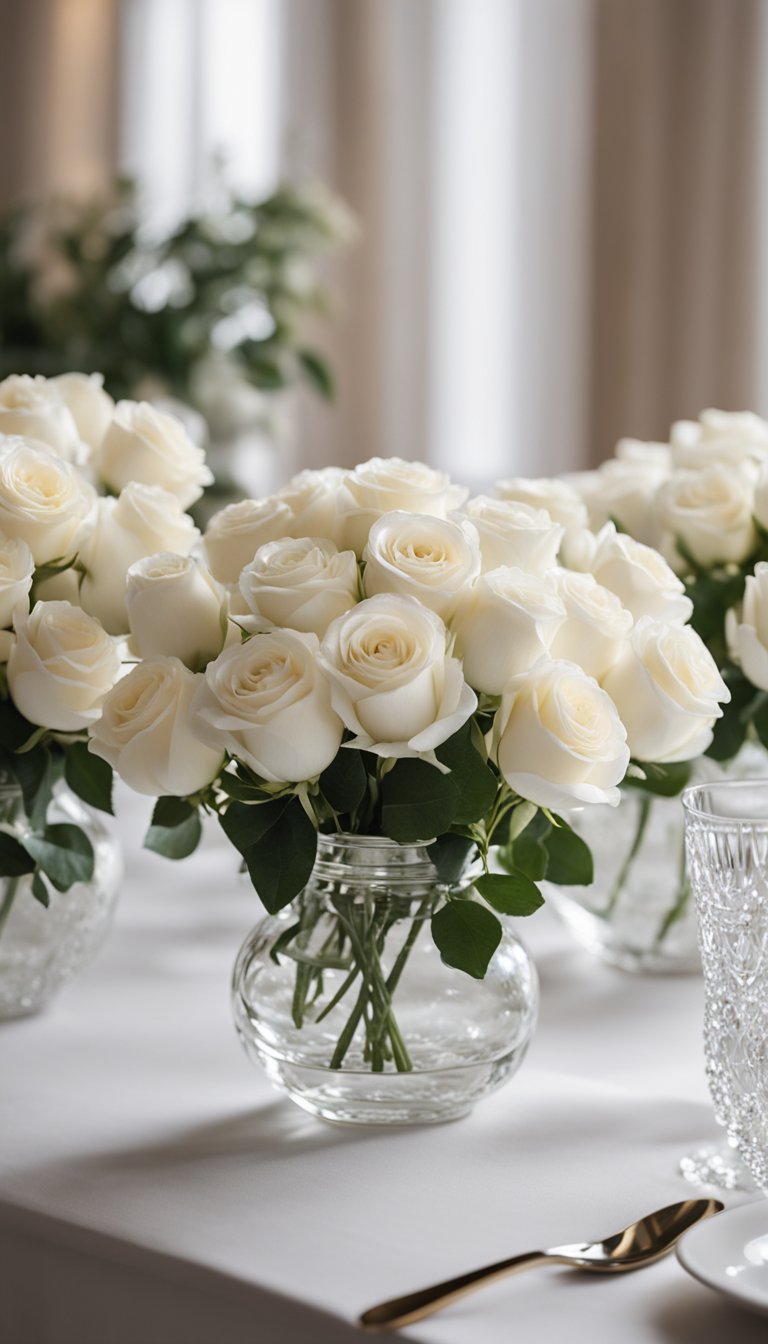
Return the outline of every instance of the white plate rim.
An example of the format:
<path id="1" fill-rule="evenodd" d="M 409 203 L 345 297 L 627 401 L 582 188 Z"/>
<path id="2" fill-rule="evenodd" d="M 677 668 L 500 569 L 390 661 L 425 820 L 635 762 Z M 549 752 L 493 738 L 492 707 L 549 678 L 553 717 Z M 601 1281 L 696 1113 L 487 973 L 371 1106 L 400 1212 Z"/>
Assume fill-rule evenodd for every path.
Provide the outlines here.
<path id="1" fill-rule="evenodd" d="M 723 1237 L 726 1227 L 732 1231 L 731 1244 L 737 1255 L 745 1241 L 762 1234 L 768 1236 L 768 1198 L 763 1197 L 732 1207 L 692 1228 L 681 1238 L 676 1247 L 677 1258 L 683 1269 L 699 1282 L 753 1310 L 768 1315 L 768 1265 L 766 1269 L 766 1287 L 764 1292 L 756 1292 L 751 1286 L 740 1281 L 740 1276 L 726 1277 L 724 1267 L 729 1257 L 727 1251 L 723 1254 L 723 1269 L 712 1272 L 698 1261 L 696 1254 L 699 1245 L 714 1242 Z M 762 1218 L 757 1211 L 762 1209 Z"/>

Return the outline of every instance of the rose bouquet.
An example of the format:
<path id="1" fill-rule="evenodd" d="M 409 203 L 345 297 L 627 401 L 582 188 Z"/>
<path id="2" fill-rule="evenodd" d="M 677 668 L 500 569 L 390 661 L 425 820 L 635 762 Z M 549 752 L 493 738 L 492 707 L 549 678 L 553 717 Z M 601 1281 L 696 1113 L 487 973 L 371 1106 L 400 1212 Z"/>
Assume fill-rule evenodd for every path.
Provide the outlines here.
<path id="1" fill-rule="evenodd" d="M 594 471 L 571 475 L 559 483 L 557 490 L 570 499 L 569 525 L 562 554 L 566 562 L 608 584 L 618 555 L 640 557 L 649 576 L 665 574 L 670 611 L 689 621 L 706 646 L 731 694 L 712 735 L 699 736 L 696 726 L 697 684 L 677 675 L 669 679 L 664 703 L 690 704 L 694 711 L 688 742 L 681 742 L 676 767 L 656 782 L 658 791 L 674 799 L 695 770 L 698 776 L 717 773 L 748 743 L 737 768 L 743 775 L 759 768 L 753 743 L 768 743 L 768 715 L 764 691 L 768 686 L 768 660 L 761 671 L 767 626 L 761 594 L 768 557 L 768 423 L 751 414 L 708 410 L 697 420 L 673 424 L 668 444 L 621 439 L 614 457 Z M 653 803 L 646 782 L 629 774 L 623 815 L 634 815 L 635 825 L 625 839 L 620 825 L 602 841 L 604 881 L 599 878 L 591 895 L 582 899 L 603 916 L 614 917 L 624 905 L 626 926 L 636 951 L 647 929 L 649 942 L 638 962 L 662 970 L 697 965 L 696 936 L 683 860 L 682 817 L 676 804 Z M 631 950 L 602 947 L 605 954 L 631 966 Z M 605 684 L 612 694 L 622 673 L 616 670 Z M 641 696 L 635 701 L 634 714 L 645 715 L 647 706 Z M 590 937 L 600 946 L 609 935 L 592 929 Z M 647 727 L 663 734 L 663 714 Z M 677 847 L 679 863 L 669 863 L 669 852 Z M 644 930 L 641 910 L 649 914 Z"/>
<path id="2" fill-rule="evenodd" d="M 147 405 L 125 402 L 115 405 L 97 377 L 73 373 L 54 378 L 11 376 L 0 382 L 0 874 L 0 930 L 22 889 L 47 906 L 52 893 L 93 879 L 95 858 L 89 834 L 75 822 L 50 820 L 49 807 L 61 776 L 80 799 L 104 811 L 111 811 L 111 769 L 87 749 L 88 728 L 99 718 L 104 698 L 125 669 L 126 573 L 131 566 L 162 549 L 173 550 L 182 569 L 200 536 L 186 510 L 211 479 L 201 450 L 188 439 L 179 422 Z M 214 598 L 217 622 L 223 598 Z"/>
<path id="3" fill-rule="evenodd" d="M 528 915 L 541 904 L 538 881 L 590 882 L 591 856 L 567 820 L 577 810 L 618 802 L 620 784 L 630 768 L 652 785 L 662 767 L 704 749 L 728 692 L 702 642 L 686 622 L 690 608 L 679 581 L 657 554 L 620 536 L 605 542 L 598 573 L 576 572 L 558 563 L 572 520 L 557 521 L 567 489 L 525 498 L 471 498 L 438 470 L 394 458 L 374 459 L 351 470 L 304 471 L 273 497 L 231 504 L 213 517 L 194 555 L 167 552 L 133 561 L 109 614 L 112 631 L 122 621 L 136 664 L 109 690 L 89 731 L 90 753 L 113 767 L 133 789 L 158 797 L 146 844 L 173 859 L 192 853 L 201 833 L 200 811 L 216 814 L 269 913 L 298 901 L 273 956 L 295 963 L 294 1023 L 317 1019 L 351 994 L 349 1015 L 333 1058 L 339 1067 L 355 1030 L 363 1031 L 368 1067 L 410 1069 L 409 1055 L 394 1015 L 393 995 L 417 933 L 416 925 L 389 973 L 381 967 L 387 917 L 376 901 L 361 924 L 340 905 L 322 949 L 316 949 L 317 908 L 302 896 L 316 860 L 319 834 L 376 837 L 403 847 L 425 841 L 441 887 L 426 920 L 444 962 L 481 980 L 503 936 L 499 915 Z M 329 1003 L 322 978 L 329 967 L 344 975 Z M 98 583 L 86 551 L 82 595 Z M 503 865 L 490 862 L 496 846 Z"/>

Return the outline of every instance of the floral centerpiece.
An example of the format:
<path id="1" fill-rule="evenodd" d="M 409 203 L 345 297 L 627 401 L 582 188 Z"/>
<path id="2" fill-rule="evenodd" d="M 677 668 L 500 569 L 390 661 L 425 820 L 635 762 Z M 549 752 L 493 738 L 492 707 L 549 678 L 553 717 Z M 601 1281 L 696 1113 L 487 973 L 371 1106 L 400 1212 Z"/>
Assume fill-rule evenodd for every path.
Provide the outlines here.
<path id="1" fill-rule="evenodd" d="M 666 776 L 666 791 L 675 798 L 695 769 L 700 775 L 728 765 L 747 743 L 738 768 L 744 774 L 760 768 L 757 747 L 768 744 L 766 607 L 763 594 L 768 565 L 768 423 L 754 414 L 706 410 L 697 421 L 676 421 L 666 443 L 621 439 L 614 457 L 592 472 L 574 474 L 560 483 L 576 510 L 565 549 L 567 562 L 604 580 L 606 557 L 618 550 L 637 553 L 642 546 L 652 567 L 668 566 L 675 574 L 674 601 L 704 642 L 731 694 L 710 738 L 693 735 L 676 768 Z M 650 867 L 655 858 L 671 872 L 675 867 L 667 862 L 673 830 L 681 831 L 673 843 L 682 856 L 682 820 L 678 809 L 650 808 L 650 798 L 635 796 L 636 827 L 630 836 L 604 911 L 610 914 L 633 882 L 637 887 L 637 904 L 651 904 L 650 891 L 665 883 Z M 681 868 L 671 893 L 669 910 L 662 914 L 651 956 L 689 912 L 687 878 Z M 692 915 L 686 932 L 690 963 L 697 962 Z M 627 788 L 640 784 L 629 775 Z"/>
<path id="2" fill-rule="evenodd" d="M 145 404 L 112 401 L 99 377 L 70 373 L 50 379 L 13 375 L 0 382 L 0 900 L 0 961 L 3 957 L 0 1014 L 32 1009 L 48 997 L 53 969 L 62 981 L 76 970 L 86 948 L 95 950 L 109 914 L 104 885 L 116 885 L 117 864 L 111 859 L 108 833 L 80 804 L 112 812 L 110 767 L 87 749 L 88 730 L 100 716 L 104 698 L 125 670 L 126 576 L 129 566 L 164 547 L 188 556 L 201 536 L 185 509 L 198 498 L 211 478 L 202 453 L 188 438 L 178 421 Z M 28 912 L 33 901 L 58 909 L 48 925 L 57 944 L 36 956 L 35 942 L 43 928 Z M 77 797 L 65 805 L 57 796 L 64 787 Z M 58 946 L 66 933 L 71 947 Z"/>
<path id="3" fill-rule="evenodd" d="M 601 539 L 599 562 L 576 568 L 585 541 L 569 490 L 558 484 L 500 482 L 494 495 L 471 498 L 437 469 L 393 458 L 299 474 L 273 497 L 230 504 L 213 517 L 202 537 L 185 511 L 210 478 L 201 453 L 172 418 L 137 403 L 112 404 L 96 379 L 70 374 L 58 380 L 13 378 L 0 385 L 0 525 L 3 536 L 4 760 L 23 788 L 31 827 L 2 832 L 3 874 L 29 876 L 38 900 L 88 862 L 84 844 L 71 833 L 45 831 L 44 804 L 57 769 L 88 802 L 108 809 L 112 768 L 136 791 L 158 797 L 146 845 L 172 859 L 189 855 L 201 836 L 201 813 L 215 814 L 270 915 L 291 909 L 270 952 L 271 962 L 292 967 L 291 1017 L 296 1031 L 327 1016 L 339 1025 L 330 1063 L 338 1070 L 354 1048 L 361 1069 L 409 1073 L 413 1061 L 395 1009 L 421 930 L 428 925 L 443 965 L 481 982 L 503 942 L 505 916 L 531 914 L 541 903 L 539 881 L 589 883 L 591 854 L 569 823 L 582 810 L 615 805 L 628 772 L 649 788 L 664 787 L 670 765 L 706 748 L 728 691 L 700 637 L 686 621 L 690 610 L 679 579 L 655 552 L 613 531 Z M 318 856 L 328 876 L 333 837 L 365 840 L 382 869 L 394 851 L 433 873 L 393 963 L 385 964 L 386 935 L 404 919 L 382 900 L 386 882 L 349 907 L 337 885 L 329 911 L 307 895 Z"/>

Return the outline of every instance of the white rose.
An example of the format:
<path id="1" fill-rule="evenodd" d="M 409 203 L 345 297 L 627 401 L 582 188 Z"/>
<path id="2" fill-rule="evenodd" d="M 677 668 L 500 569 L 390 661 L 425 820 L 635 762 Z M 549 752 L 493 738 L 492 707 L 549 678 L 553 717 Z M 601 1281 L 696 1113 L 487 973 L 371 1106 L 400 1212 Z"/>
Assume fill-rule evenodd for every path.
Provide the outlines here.
<path id="1" fill-rule="evenodd" d="M 365 552 L 364 586 L 368 596 L 388 592 L 415 597 L 446 621 L 450 620 L 462 595 L 480 573 L 480 553 L 477 531 L 469 521 L 453 522 L 427 515 L 396 511 L 380 517 L 371 528 Z"/>
<path id="2" fill-rule="evenodd" d="M 318 666 L 318 641 L 315 635 L 288 630 L 277 630 L 254 635 L 243 644 L 226 649 L 207 668 L 194 701 L 198 734 L 207 742 L 220 746 L 269 782 L 299 782 L 317 777 L 334 759 L 341 744 L 343 724 L 332 708 L 329 686 Z"/>
<path id="3" fill-rule="evenodd" d="M 226 630 L 226 594 L 202 565 L 191 557 L 164 552 L 135 561 L 128 569 L 125 595 L 131 639 L 131 648 L 142 658 L 158 655 L 175 656 L 192 669 L 202 667 L 219 653 L 224 643 Z"/>
<path id="4" fill-rule="evenodd" d="M 753 521 L 755 483 L 753 475 L 748 469 L 718 464 L 701 470 L 676 473 L 659 493 L 658 504 L 661 522 L 673 542 L 682 544 L 694 561 L 705 567 L 721 563 L 743 561 L 756 546 L 757 536 Z"/>
<path id="5" fill-rule="evenodd" d="M 78 455 L 79 437 L 75 422 L 55 382 L 42 376 L 12 375 L 0 382 L 0 434 L 27 437 L 47 446 L 56 455 L 67 460 L 72 460 Z"/>
<path id="6" fill-rule="evenodd" d="M 283 538 L 260 547 L 251 563 L 243 569 L 238 586 L 248 608 L 259 620 L 322 637 L 331 622 L 356 604 L 359 594 L 359 579 L 357 561 L 353 551 L 338 552 L 332 541 L 316 537 L 303 539 Z"/>
<path id="7" fill-rule="evenodd" d="M 730 654 L 734 661 L 741 666 L 747 679 L 760 690 L 768 690 L 768 562 L 759 562 L 755 567 L 754 574 L 747 576 L 740 612 L 732 608 L 726 615 L 726 634 Z"/>
<path id="8" fill-rule="evenodd" d="M 463 513 L 476 527 L 479 536 L 483 571 L 489 571 L 504 566 L 513 566 L 539 575 L 554 566 L 564 531 L 563 527 L 553 522 L 548 512 L 511 500 L 500 500 L 478 495 L 465 505 Z"/>
<path id="9" fill-rule="evenodd" d="M 566 616 L 566 609 L 548 580 L 513 567 L 501 567 L 482 576 L 460 610 L 455 621 L 456 651 L 463 659 L 464 676 L 469 684 L 477 690 L 497 695 L 502 693 L 513 676 L 528 669 L 541 657 L 546 655 L 557 630 Z"/>
<path id="10" fill-rule="evenodd" d="M 94 465 L 101 477 L 112 490 L 118 492 L 133 481 L 160 487 L 176 496 L 183 508 L 187 508 L 199 498 L 205 486 L 212 482 L 213 476 L 205 464 L 205 452 L 192 441 L 179 421 L 173 416 L 161 413 L 146 402 L 121 401 L 117 404 L 111 423 L 93 456 Z"/>
<path id="11" fill-rule="evenodd" d="M 398 510 L 445 518 L 450 510 L 458 508 L 466 497 L 466 490 L 452 484 L 447 474 L 420 462 L 409 462 L 397 457 L 385 458 L 374 457 L 345 474 L 339 500 L 344 517 L 343 542 L 361 556 L 372 524 L 383 514 Z"/>
<path id="12" fill-rule="evenodd" d="M 643 617 L 636 625 L 617 662 L 604 679 L 604 688 L 614 701 L 625 724 L 632 755 L 640 760 L 663 763 L 692 759 L 704 753 L 712 739 L 712 725 L 722 713 L 718 702 L 730 700 L 730 695 L 706 646 L 690 626 L 673 625 Z"/>
<path id="13" fill-rule="evenodd" d="M 0 536 L 0 628 L 5 629 L 12 624 L 14 611 L 19 607 L 28 610 L 28 596 L 32 583 L 35 567 L 34 557 L 26 543 L 20 539 L 8 538 Z"/>
<path id="14" fill-rule="evenodd" d="M 539 479 L 518 477 L 498 480 L 493 489 L 494 497 L 526 504 L 533 508 L 546 510 L 552 520 L 567 529 L 585 527 L 588 519 L 587 508 L 580 494 L 573 484 L 558 478 L 545 478 Z"/>
<path id="15" fill-rule="evenodd" d="M 242 569 L 252 561 L 258 549 L 266 543 L 292 535 L 293 513 L 288 505 L 274 496 L 259 500 L 246 499 L 227 506 L 212 516 L 203 537 L 203 545 L 210 571 L 219 582 L 229 585 L 237 585 Z"/>
<path id="16" fill-rule="evenodd" d="M 120 660 L 115 641 L 108 636 L 98 621 L 68 602 L 37 602 L 29 615 L 20 606 L 15 613 L 14 622 L 16 637 L 8 662 L 8 680 L 12 698 L 19 711 L 31 722 L 57 731 L 72 732 L 82 729 L 98 719 L 103 699 L 120 673 Z"/>
<path id="17" fill-rule="evenodd" d="M 768 457 L 768 422 L 750 412 L 727 412 L 711 409 L 702 412 L 698 421 L 679 421 L 673 424 L 670 437 L 673 462 L 676 468 L 698 470 L 712 464 L 733 465 L 748 462 L 764 463 Z"/>
<path id="18" fill-rule="evenodd" d="M 489 752 L 509 786 L 527 800 L 560 813 L 594 803 L 618 804 L 618 785 L 624 777 L 629 760 L 626 731 L 611 699 L 579 666 L 566 662 L 543 660 L 530 670 L 514 678 L 505 691 L 489 737 Z"/>
<path id="19" fill-rule="evenodd" d="M 38 566 L 71 554 L 77 549 L 85 519 L 95 505 L 96 493 L 76 469 L 40 444 L 34 444 L 19 437 L 0 438 L 0 531 L 7 536 L 26 541 Z"/>
<path id="20" fill-rule="evenodd" d="M 624 533 L 617 533 L 613 524 L 607 524 L 598 535 L 596 550 L 590 567 L 597 582 L 617 595 L 625 608 L 630 611 L 635 620 L 647 615 L 663 621 L 683 623 L 689 619 L 694 606 L 686 595 L 683 583 L 658 552 Z"/>
<path id="21" fill-rule="evenodd" d="M 73 418 L 80 440 L 92 449 L 96 448 L 103 438 L 111 421 L 115 403 L 103 387 L 103 376 L 97 373 L 89 374 L 71 372 L 53 377 L 49 383 L 56 388 Z"/>
<path id="22" fill-rule="evenodd" d="M 330 467 L 318 470 L 305 470 L 300 472 L 278 491 L 276 498 L 286 504 L 292 513 L 287 534 L 296 538 L 323 537 L 332 540 L 337 546 L 341 546 L 344 521 L 340 506 L 342 484 L 346 474 L 341 468 Z"/>
<path id="23" fill-rule="evenodd" d="M 655 475 L 668 476 L 672 468 L 672 452 L 669 444 L 653 441 L 644 441 L 626 437 L 618 441 L 615 450 L 615 458 L 620 461 L 653 470 Z"/>
<path id="24" fill-rule="evenodd" d="M 557 628 L 549 650 L 551 658 L 576 663 L 599 682 L 615 661 L 633 625 L 633 616 L 622 604 L 617 595 L 597 582 L 591 573 L 572 573 L 561 569 L 553 577 L 557 593 L 565 608 L 566 618 Z"/>
<path id="25" fill-rule="evenodd" d="M 137 561 L 165 550 L 182 556 L 189 554 L 200 535 L 191 518 L 183 510 L 176 497 L 157 487 L 135 483 L 125 487 L 118 498 L 99 499 L 94 524 L 80 550 L 80 558 L 86 570 L 80 589 L 80 601 L 85 610 L 99 617 L 106 629 L 113 634 L 126 634 L 129 628 L 126 601 L 126 575 L 129 567 Z"/>
<path id="26" fill-rule="evenodd" d="M 460 660 L 447 655 L 447 632 L 440 617 L 413 598 L 381 593 L 365 600 L 331 624 L 321 646 L 320 662 L 330 679 L 332 703 L 347 728 L 357 734 L 351 744 L 385 757 L 420 757 L 435 762 L 434 749 L 455 733 L 472 714 L 477 704 L 476 696 L 464 680 Z"/>
<path id="27" fill-rule="evenodd" d="M 657 466 L 648 461 L 629 460 L 612 459 L 602 464 L 594 474 L 585 496 L 592 528 L 597 530 L 607 522 L 614 521 L 633 538 L 653 546 L 659 540 L 659 532 L 656 502 L 657 492 L 669 475 L 668 468 Z"/>
<path id="28" fill-rule="evenodd" d="M 105 699 L 100 719 L 90 729 L 89 750 L 107 761 L 130 787 L 139 793 L 151 795 L 188 796 L 202 789 L 215 778 L 223 764 L 223 747 L 211 748 L 200 741 L 194 729 L 193 699 L 203 676 L 192 672 L 178 659 L 171 657 L 154 657 L 140 663 L 118 682 Z"/>
<path id="29" fill-rule="evenodd" d="M 595 534 L 589 527 L 567 529 L 560 547 L 559 556 L 559 564 L 572 571 L 583 572 L 590 571 L 595 559 L 599 544 L 599 534 Z"/>

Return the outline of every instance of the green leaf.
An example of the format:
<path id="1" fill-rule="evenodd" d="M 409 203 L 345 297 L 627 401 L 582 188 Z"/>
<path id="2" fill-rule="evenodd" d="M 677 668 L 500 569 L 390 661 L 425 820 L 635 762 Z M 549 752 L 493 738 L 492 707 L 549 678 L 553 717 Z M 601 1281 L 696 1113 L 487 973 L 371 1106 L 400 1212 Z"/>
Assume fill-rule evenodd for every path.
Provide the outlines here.
<path id="1" fill-rule="evenodd" d="M 630 775 L 625 781 L 626 786 L 654 796 L 675 797 L 685 788 L 689 781 L 692 768 L 692 761 L 683 761 L 664 765 L 652 764 L 641 762 L 640 767 L 646 774 L 645 780 Z"/>
<path id="2" fill-rule="evenodd" d="M 89 750 L 86 742 L 75 742 L 67 747 L 65 755 L 65 776 L 68 785 L 85 803 L 108 814 L 113 815 L 112 793 L 113 781 L 113 771 L 109 763 Z"/>
<path id="3" fill-rule="evenodd" d="M 723 669 L 723 677 L 732 694 L 730 702 L 722 706 L 723 712 L 722 717 L 716 720 L 713 729 L 713 739 L 706 753 L 709 758 L 719 761 L 729 760 L 736 755 L 745 740 L 748 724 L 754 716 L 750 709 L 756 700 L 755 689 L 739 670 L 732 667 Z"/>
<path id="4" fill-rule="evenodd" d="M 464 873 L 472 851 L 476 848 L 475 841 L 468 837 L 448 832 L 442 835 L 429 847 L 428 852 L 442 882 L 452 886 L 458 883 Z"/>
<path id="5" fill-rule="evenodd" d="M 0 876 L 13 878 L 22 876 L 34 871 L 36 865 L 34 860 L 23 845 L 14 837 L 5 832 L 0 832 Z"/>
<path id="6" fill-rule="evenodd" d="M 495 874 L 485 874 L 475 880 L 473 885 L 480 895 L 500 913 L 512 916 L 526 916 L 535 912 L 544 902 L 536 884 L 522 872 L 512 872 L 507 875 Z"/>
<path id="7" fill-rule="evenodd" d="M 356 749 L 341 747 L 332 763 L 319 776 L 319 785 L 321 792 L 334 811 L 340 814 L 351 813 L 366 796 L 368 778 L 362 753 Z"/>
<path id="8" fill-rule="evenodd" d="M 439 761 L 450 769 L 452 778 L 457 786 L 459 796 L 454 821 L 459 824 L 466 824 L 478 820 L 487 814 L 495 798 L 499 785 L 498 779 L 473 741 L 473 726 L 470 720 L 455 734 L 437 748 L 435 753 Z"/>
<path id="9" fill-rule="evenodd" d="M 286 905 L 299 893 L 309 880 L 315 860 L 317 847 L 317 832 L 298 799 L 294 797 L 275 820 L 243 854 L 254 888 L 268 912 L 274 914 Z"/>
<path id="10" fill-rule="evenodd" d="M 32 724 L 21 715 L 10 700 L 0 701 L 0 740 L 8 751 L 16 752 L 24 745 L 36 730 L 36 726 Z"/>
<path id="11" fill-rule="evenodd" d="M 592 855 L 587 843 L 564 823 L 559 826 L 553 826 L 543 841 L 549 857 L 547 872 L 547 880 L 560 885 L 590 885 L 594 875 Z"/>
<path id="12" fill-rule="evenodd" d="M 498 853 L 498 860 L 508 872 L 521 872 L 534 881 L 542 880 L 546 876 L 549 860 L 548 852 L 544 842 L 526 829 L 511 843 L 501 849 Z"/>
<path id="13" fill-rule="evenodd" d="M 169 859 L 178 860 L 188 857 L 196 848 L 201 838 L 202 830 L 198 809 L 185 799 L 174 797 L 161 797 L 156 803 L 152 816 L 152 820 L 144 839 L 144 847 Z"/>
<path id="14" fill-rule="evenodd" d="M 69 823 L 57 823 L 46 827 L 41 831 L 24 836 L 22 844 L 57 890 L 66 892 L 74 883 L 89 881 L 94 873 L 94 852 L 89 838 L 81 828 Z"/>
<path id="15" fill-rule="evenodd" d="M 33 829 L 41 829 L 45 823 L 48 805 L 51 799 L 56 772 L 53 767 L 50 754 L 46 747 L 38 745 L 28 752 L 14 754 L 12 758 L 12 768 L 22 790 L 25 812 Z"/>
<path id="16" fill-rule="evenodd" d="M 44 879 L 39 871 L 36 871 L 33 876 L 31 886 L 32 895 L 37 901 L 47 909 L 50 904 L 50 894 Z"/>
<path id="17" fill-rule="evenodd" d="M 501 939 L 502 931 L 499 920 L 484 906 L 472 900 L 460 899 L 450 901 L 433 915 L 431 922 L 432 937 L 445 963 L 466 973 L 476 979 L 483 979 L 490 961 Z"/>
<path id="18" fill-rule="evenodd" d="M 326 400 L 333 400 L 335 393 L 334 381 L 329 367 L 317 353 L 308 349 L 298 351 L 299 363 L 309 379 Z"/>
<path id="19" fill-rule="evenodd" d="M 760 741 L 764 746 L 768 746 L 768 703 L 764 703 L 753 716 L 752 721 Z"/>
<path id="20" fill-rule="evenodd" d="M 451 775 L 442 773 L 432 765 L 418 759 L 401 759 L 384 777 L 382 784 L 382 833 L 400 843 L 411 843 L 435 838 L 448 831 L 455 817 L 458 801 L 458 789 Z"/>
<path id="21" fill-rule="evenodd" d="M 219 814 L 219 823 L 232 844 L 243 855 L 273 826 L 289 805 L 291 798 L 287 796 L 267 802 L 249 805 L 234 801 L 227 807 L 225 812 Z"/>

